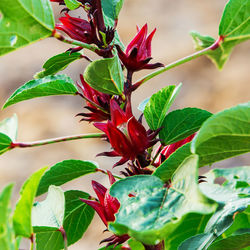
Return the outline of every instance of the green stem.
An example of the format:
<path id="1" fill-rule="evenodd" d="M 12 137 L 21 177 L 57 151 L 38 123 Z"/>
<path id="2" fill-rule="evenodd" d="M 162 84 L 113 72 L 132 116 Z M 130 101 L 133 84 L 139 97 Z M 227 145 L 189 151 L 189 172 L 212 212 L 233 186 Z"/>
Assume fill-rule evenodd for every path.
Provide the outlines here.
<path id="1" fill-rule="evenodd" d="M 101 138 L 105 136 L 105 134 L 100 133 L 97 133 L 93 134 L 85 134 L 69 136 L 63 137 L 55 138 L 44 140 L 32 142 L 12 142 L 10 148 L 14 148 L 18 147 L 22 148 L 31 147 L 41 146 L 55 143 L 67 141 L 82 139 L 95 138 Z"/>
<path id="2" fill-rule="evenodd" d="M 147 81 L 160 74 L 173 68 L 190 61 L 208 53 L 210 50 L 214 50 L 218 48 L 220 44 L 221 41 L 223 41 L 223 37 L 220 37 L 219 39 L 215 41 L 215 43 L 208 47 L 202 50 L 196 52 L 190 55 L 180 59 L 176 61 L 165 66 L 165 67 L 155 71 L 147 75 L 141 79 L 136 83 L 133 86 L 133 90 L 137 89 L 138 87 Z"/>
<path id="3" fill-rule="evenodd" d="M 73 45 L 80 46 L 80 47 L 88 49 L 94 52 L 96 52 L 100 50 L 95 46 L 85 43 L 69 38 L 67 38 L 62 35 L 55 30 L 53 30 L 52 35 L 52 36 L 61 41 L 65 43 L 71 44 Z"/>
<path id="4" fill-rule="evenodd" d="M 61 233 L 63 238 L 64 244 L 64 250 L 68 250 L 68 246 L 67 237 L 66 233 L 63 227 L 62 226 L 59 230 Z"/>

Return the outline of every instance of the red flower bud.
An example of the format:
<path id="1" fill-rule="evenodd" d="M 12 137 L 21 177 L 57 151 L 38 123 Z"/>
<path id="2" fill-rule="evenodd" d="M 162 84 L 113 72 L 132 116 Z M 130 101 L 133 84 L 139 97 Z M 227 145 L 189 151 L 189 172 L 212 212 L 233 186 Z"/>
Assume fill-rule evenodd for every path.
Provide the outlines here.
<path id="1" fill-rule="evenodd" d="M 114 167 L 118 165 L 124 164 L 127 160 L 134 160 L 138 155 L 143 154 L 145 150 L 155 144 L 157 141 L 153 140 L 155 135 L 149 134 L 147 132 L 141 123 L 135 119 L 135 117 L 131 114 L 129 110 L 125 112 L 122 110 L 115 100 L 111 99 L 110 104 L 111 121 L 108 121 L 106 124 L 102 123 L 94 123 L 94 126 L 106 133 L 110 143 L 114 150 L 111 152 L 105 152 L 98 155 L 113 156 L 122 156 L 121 160 L 114 165 Z"/>
<path id="2" fill-rule="evenodd" d="M 88 113 L 81 113 L 76 115 L 85 117 L 81 119 L 82 122 L 82 120 L 91 122 L 96 121 L 103 121 L 109 119 L 110 115 L 109 114 L 109 108 L 110 96 L 107 94 L 102 93 L 94 89 L 87 84 L 84 79 L 82 75 L 80 75 L 81 82 L 81 86 L 79 83 L 78 85 L 81 90 L 82 90 L 83 96 L 87 99 L 91 101 L 92 102 L 86 102 L 87 106 L 84 107 L 90 111 L 92 112 Z M 99 107 L 98 106 L 102 108 L 102 110 L 97 108 Z M 95 102 L 96 106 L 92 104 Z"/>
<path id="3" fill-rule="evenodd" d="M 154 35 L 156 31 L 156 29 L 154 29 L 147 37 L 147 24 L 145 24 L 141 29 L 137 28 L 137 34 L 127 47 L 125 53 L 121 50 L 121 48 L 117 44 L 118 54 L 120 59 L 124 65 L 127 69 L 133 71 L 137 71 L 143 69 L 153 69 L 155 68 L 165 66 L 161 63 L 149 64 L 149 61 L 152 59 L 151 54 L 151 42 Z"/>
<path id="4" fill-rule="evenodd" d="M 161 150 L 160 155 L 157 160 L 154 164 L 154 166 L 158 167 L 159 166 L 173 153 L 180 147 L 189 142 L 194 138 L 195 134 L 195 133 L 184 139 L 172 144 L 166 146 Z M 160 145 L 157 151 L 158 152 L 160 150 L 161 146 L 162 145 Z"/>
<path id="5" fill-rule="evenodd" d="M 61 30 L 67 34 L 73 39 L 84 42 L 89 44 L 97 42 L 96 41 L 96 34 L 95 30 L 89 22 L 83 19 L 79 18 L 72 17 L 68 14 L 66 12 L 65 17 L 58 18 L 60 19 L 61 24 L 56 24 L 55 28 Z"/>
<path id="6" fill-rule="evenodd" d="M 92 207 L 98 214 L 102 220 L 105 225 L 108 226 L 108 222 L 114 221 L 115 219 L 115 214 L 118 210 L 120 206 L 120 204 L 117 199 L 113 197 L 109 194 L 109 190 L 99 183 L 95 181 L 92 181 L 92 186 L 99 200 L 100 201 L 88 200 L 80 198 L 80 200 Z M 109 242 L 107 246 L 115 244 L 116 245 L 121 244 L 130 238 L 129 237 L 128 235 L 116 236 L 118 235 L 112 235 L 112 236 L 108 238 L 101 241 L 102 242 L 100 243 Z M 112 174 L 108 171 L 109 178 L 111 185 L 115 182 L 115 180 Z"/>

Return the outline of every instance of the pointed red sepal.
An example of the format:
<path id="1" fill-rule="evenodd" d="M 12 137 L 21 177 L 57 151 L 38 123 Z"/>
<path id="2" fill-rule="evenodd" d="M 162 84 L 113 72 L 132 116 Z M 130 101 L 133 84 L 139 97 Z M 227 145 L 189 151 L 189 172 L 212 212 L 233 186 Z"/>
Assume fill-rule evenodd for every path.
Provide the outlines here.
<path id="1" fill-rule="evenodd" d="M 92 186 L 102 206 L 103 204 L 104 206 L 104 200 L 105 194 L 107 191 L 107 190 L 104 186 L 99 183 L 95 181 L 92 181 Z"/>
<path id="2" fill-rule="evenodd" d="M 110 102 L 110 106 L 111 120 L 112 124 L 115 124 L 113 125 L 118 126 L 122 124 L 127 122 L 127 118 L 125 113 L 120 107 L 117 102 L 113 99 L 111 99 Z"/>
<path id="3" fill-rule="evenodd" d="M 107 226 L 107 221 L 105 215 L 104 207 L 96 201 L 93 201 L 80 198 L 80 200 L 93 208 L 98 214 L 102 220 L 105 225 Z"/>
<path id="4" fill-rule="evenodd" d="M 94 126 L 102 131 L 107 134 L 107 124 L 99 122 L 96 122 L 92 124 L 94 125 Z"/>
<path id="5" fill-rule="evenodd" d="M 148 147 L 149 143 L 146 130 L 145 129 L 143 125 L 138 122 L 135 118 L 136 117 L 133 117 L 128 121 L 127 128 L 129 136 L 134 148 L 135 151 L 136 149 L 137 154 L 139 154 L 141 153 Z"/>
<path id="6" fill-rule="evenodd" d="M 116 181 L 114 177 L 110 171 L 108 169 L 107 171 L 109 178 L 109 180 L 111 185 L 116 182 Z"/>

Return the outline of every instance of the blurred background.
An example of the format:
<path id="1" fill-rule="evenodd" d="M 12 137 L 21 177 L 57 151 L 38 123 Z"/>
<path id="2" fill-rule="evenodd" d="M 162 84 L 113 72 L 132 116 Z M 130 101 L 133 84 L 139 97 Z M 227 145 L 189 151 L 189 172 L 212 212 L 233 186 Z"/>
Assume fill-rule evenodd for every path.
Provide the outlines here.
<path id="1" fill-rule="evenodd" d="M 192 29 L 198 31 L 202 34 L 217 37 L 218 25 L 226 0 L 212 0 L 208 1 L 192 0 L 187 1 L 179 0 L 125 0 L 120 16 L 118 26 L 120 36 L 126 46 L 136 33 L 136 25 L 141 26 L 148 22 L 150 32 L 156 26 L 157 31 L 153 39 L 152 50 L 153 62 L 160 62 L 167 64 L 194 52 L 193 43 L 189 33 Z M 151 80 L 141 87 L 133 96 L 135 115 L 140 116 L 136 108 L 139 103 L 154 92 L 170 84 L 184 83 L 182 88 L 172 108 L 196 107 L 204 109 L 214 113 L 224 109 L 249 100 L 250 94 L 249 73 L 250 57 L 249 59 L 250 43 L 246 42 L 237 46 L 222 71 L 218 71 L 214 65 L 206 58 L 202 57 L 171 70 Z M 80 118 L 74 116 L 78 113 L 83 111 L 84 101 L 79 97 L 65 96 L 47 97 L 26 101 L 10 107 L 5 110 L 0 111 L 0 120 L 17 113 L 19 121 L 18 141 L 32 141 L 74 134 L 96 132 L 95 128 L 87 123 L 79 122 Z M 60 161 L 68 159 L 91 160 L 97 161 L 102 169 L 110 169 L 114 163 L 116 159 L 101 157 L 95 158 L 96 154 L 109 149 L 108 144 L 97 139 L 89 139 L 62 143 L 29 149 L 17 149 L 0 156 L 0 190 L 9 182 L 16 182 L 13 204 L 18 197 L 19 190 L 25 179 L 38 169 L 44 166 L 51 166 Z M 67 50 L 69 46 L 54 39 L 48 38 L 4 56 L 0 58 L 0 105 L 2 106 L 8 97 L 20 86 L 31 79 L 35 73 L 42 70 L 43 63 L 52 56 Z M 109 233 L 101 233 L 105 228 L 99 217 L 95 216 L 94 220 L 82 239 L 69 249 L 75 250 L 82 249 L 95 250 L 99 248 L 98 244 L 103 238 L 108 237 Z M 77 179 L 63 186 L 63 190 L 78 189 L 94 194 L 91 187 L 91 179 L 94 179 L 109 187 L 107 177 L 97 174 Z M 63 72 L 67 74 L 77 81 L 87 64 L 84 59 L 73 63 Z M 215 164 L 217 166 L 242 166 L 249 163 L 249 158 L 245 155 Z M 57 18 L 61 9 L 57 4 L 52 4 Z M 134 80 L 138 79 L 149 72 L 145 70 L 136 74 Z M 85 53 L 92 58 L 97 58 L 92 53 Z M 122 167 L 117 167 L 114 171 L 118 174 Z M 27 249 L 27 243 L 23 242 L 23 249 Z M 76 15 L 82 15 L 79 11 Z"/>

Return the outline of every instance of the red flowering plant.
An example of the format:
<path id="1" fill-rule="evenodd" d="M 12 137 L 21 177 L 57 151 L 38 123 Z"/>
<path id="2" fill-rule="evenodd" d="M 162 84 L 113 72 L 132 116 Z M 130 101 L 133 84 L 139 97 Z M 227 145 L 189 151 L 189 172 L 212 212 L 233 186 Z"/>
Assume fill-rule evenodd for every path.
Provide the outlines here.
<path id="1" fill-rule="evenodd" d="M 11 213 L 10 202 L 13 184 L 7 185 L 0 194 L 0 250 L 18 249 L 24 243 L 23 238 L 29 238 L 31 249 L 55 250 L 66 249 L 83 237 L 96 212 L 111 235 L 99 242 L 106 245 L 102 249 L 152 250 L 221 249 L 226 246 L 227 249 L 242 249 L 249 246 L 249 226 L 241 219 L 247 217 L 249 201 L 249 170 L 246 166 L 234 168 L 211 168 L 201 175 L 199 168 L 250 151 L 249 141 L 250 103 L 244 103 L 214 114 L 200 108 L 186 108 L 169 111 L 170 107 L 180 90 L 181 85 L 168 85 L 143 101 L 138 107 L 140 114 L 135 109 L 132 97 L 141 85 L 160 74 L 205 54 L 221 69 L 234 46 L 250 37 L 250 26 L 249 22 L 250 6 L 249 1 L 229 0 L 225 8 L 220 22 L 218 39 L 195 32 L 191 32 L 197 52 L 166 65 L 160 62 L 150 63 L 152 56 L 151 48 L 156 29 L 148 33 L 148 24 L 136 29 L 137 33 L 125 49 L 118 34 L 118 16 L 123 4 L 123 0 L 43 0 L 23 1 L 20 5 L 16 0 L 0 1 L 0 31 L 3 36 L 0 40 L 0 56 L 46 37 L 52 37 L 70 45 L 68 50 L 47 60 L 42 71 L 36 74 L 33 79 L 16 90 L 6 101 L 3 108 L 28 99 L 45 96 L 60 95 L 79 96 L 85 104 L 84 109 L 75 116 L 81 116 L 81 120 L 96 129 L 96 133 L 82 134 L 32 142 L 16 142 L 17 122 L 16 115 L 0 122 L 0 155 L 13 149 L 40 146 L 67 141 L 94 138 L 105 140 L 111 151 L 93 153 L 105 157 L 120 157 L 115 164 L 111 163 L 108 170 L 100 168 L 97 162 L 71 159 L 60 162 L 50 168 L 45 167 L 35 172 L 23 185 L 15 210 Z M 92 186 L 97 198 L 80 190 L 63 191 L 61 185 L 84 175 L 97 173 L 108 175 L 111 187 L 107 188 L 99 182 L 92 180 Z M 89 64 L 84 70 L 76 83 L 65 74 L 57 74 L 74 61 L 85 58 Z M 63 6 L 59 22 L 55 24 L 50 1 Z M 145 69 L 154 71 L 136 81 L 134 77 L 137 72 Z M 94 61 L 84 53 L 88 50 L 99 58 Z M 36 197 L 48 193 L 44 201 L 36 201 Z M 75 17 L 73 13 L 76 9 L 86 17 Z M 214 183 L 218 177 L 222 177 L 225 181 L 218 184 Z"/>

